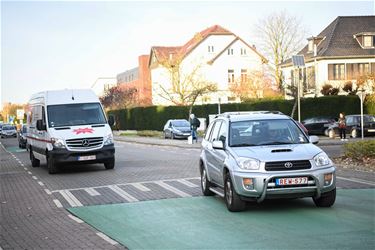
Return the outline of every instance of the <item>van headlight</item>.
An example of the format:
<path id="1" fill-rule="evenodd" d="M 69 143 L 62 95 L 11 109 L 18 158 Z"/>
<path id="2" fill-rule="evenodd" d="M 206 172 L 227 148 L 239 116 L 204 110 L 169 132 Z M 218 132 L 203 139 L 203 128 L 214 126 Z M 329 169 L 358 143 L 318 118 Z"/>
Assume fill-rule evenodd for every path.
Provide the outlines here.
<path id="1" fill-rule="evenodd" d="M 326 153 L 322 152 L 320 153 L 313 158 L 317 166 L 320 167 L 329 165 L 331 162 L 331 161 L 327 155 Z"/>
<path id="2" fill-rule="evenodd" d="M 260 164 L 259 160 L 258 160 L 251 158 L 240 157 L 237 159 L 238 167 L 244 170 L 258 170 L 260 166 Z"/>
<path id="3" fill-rule="evenodd" d="M 108 145 L 113 144 L 113 137 L 112 133 L 110 134 L 109 134 L 103 138 L 104 144 L 104 145 Z"/>
<path id="4" fill-rule="evenodd" d="M 65 148 L 65 144 L 63 139 L 57 138 L 51 138 L 51 140 L 53 147 L 58 148 Z"/>

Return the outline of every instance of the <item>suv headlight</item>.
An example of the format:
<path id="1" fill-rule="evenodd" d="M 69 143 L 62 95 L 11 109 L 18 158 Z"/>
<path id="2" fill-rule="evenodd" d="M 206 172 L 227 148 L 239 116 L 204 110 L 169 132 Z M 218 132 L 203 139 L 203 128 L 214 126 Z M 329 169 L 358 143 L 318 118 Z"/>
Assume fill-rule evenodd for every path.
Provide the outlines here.
<path id="1" fill-rule="evenodd" d="M 113 136 L 111 132 L 110 134 L 109 134 L 103 138 L 104 144 L 104 145 L 108 145 L 113 144 Z"/>
<path id="2" fill-rule="evenodd" d="M 53 147 L 58 148 L 65 148 L 65 144 L 63 139 L 57 138 L 51 138 L 51 140 Z"/>
<path id="3" fill-rule="evenodd" d="M 317 166 L 320 167 L 329 165 L 331 162 L 331 161 L 327 155 L 326 153 L 322 152 L 320 153 L 313 158 Z"/>
<path id="4" fill-rule="evenodd" d="M 251 158 L 239 157 L 237 160 L 238 165 L 241 169 L 246 170 L 258 170 L 260 166 L 260 164 L 259 160 L 258 160 Z"/>

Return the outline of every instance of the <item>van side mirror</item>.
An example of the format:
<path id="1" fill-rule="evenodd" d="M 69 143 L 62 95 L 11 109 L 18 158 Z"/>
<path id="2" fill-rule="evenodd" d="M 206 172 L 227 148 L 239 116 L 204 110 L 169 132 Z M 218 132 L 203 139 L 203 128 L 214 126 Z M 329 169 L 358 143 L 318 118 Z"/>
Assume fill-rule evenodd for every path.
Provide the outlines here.
<path id="1" fill-rule="evenodd" d="M 217 141 L 213 141 L 212 143 L 212 147 L 215 149 L 223 150 L 224 149 L 224 145 L 222 141 L 218 140 Z"/>
<path id="2" fill-rule="evenodd" d="M 37 119 L 36 126 L 37 130 L 41 131 L 46 130 L 46 126 L 47 125 L 43 124 L 43 120 L 39 119 L 38 121 Z"/>
<path id="3" fill-rule="evenodd" d="M 108 119 L 108 123 L 111 127 L 112 126 L 115 124 L 115 120 L 113 115 L 109 115 Z"/>

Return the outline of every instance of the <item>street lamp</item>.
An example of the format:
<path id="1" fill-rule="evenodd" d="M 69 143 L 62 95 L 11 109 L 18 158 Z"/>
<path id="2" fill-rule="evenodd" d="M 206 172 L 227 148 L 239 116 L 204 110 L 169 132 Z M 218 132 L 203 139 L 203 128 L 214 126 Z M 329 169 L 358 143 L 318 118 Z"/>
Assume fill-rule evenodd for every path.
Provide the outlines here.
<path id="1" fill-rule="evenodd" d="M 297 67 L 298 74 L 297 91 L 297 98 L 298 116 L 298 121 L 301 122 L 300 102 L 301 91 L 300 90 L 300 79 L 299 68 L 305 66 L 304 56 L 302 55 L 294 55 L 296 56 L 292 56 L 292 62 L 295 70 Z M 295 76 L 294 77 L 295 79 Z"/>

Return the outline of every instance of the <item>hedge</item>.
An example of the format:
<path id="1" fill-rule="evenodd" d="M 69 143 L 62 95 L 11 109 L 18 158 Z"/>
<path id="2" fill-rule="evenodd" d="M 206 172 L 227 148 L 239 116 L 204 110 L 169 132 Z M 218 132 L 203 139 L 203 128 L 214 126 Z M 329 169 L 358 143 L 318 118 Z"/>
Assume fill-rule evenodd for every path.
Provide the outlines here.
<path id="1" fill-rule="evenodd" d="M 162 130 L 164 125 L 168 119 L 188 119 L 189 107 L 185 106 L 151 106 L 149 107 L 138 107 L 129 109 L 115 110 L 109 111 L 108 114 L 115 116 L 116 122 L 115 129 L 128 130 Z M 340 112 L 347 114 L 356 114 L 360 113 L 360 99 L 356 96 L 324 96 L 326 97 L 308 98 L 301 99 L 301 119 L 317 116 L 330 116 L 337 117 Z M 221 104 L 221 112 L 234 111 L 276 110 L 280 111 L 290 116 L 294 104 L 294 100 L 275 99 L 269 100 L 265 99 L 249 101 L 245 103 L 239 103 Z M 193 107 L 193 113 L 198 117 L 204 117 L 208 120 L 209 114 L 218 114 L 218 104 L 207 104 L 205 105 L 197 105 Z M 375 114 L 374 103 L 370 102 L 366 102 L 365 111 Z M 294 118 L 297 119 L 297 109 Z M 368 111 L 367 107 L 372 107 Z"/>

